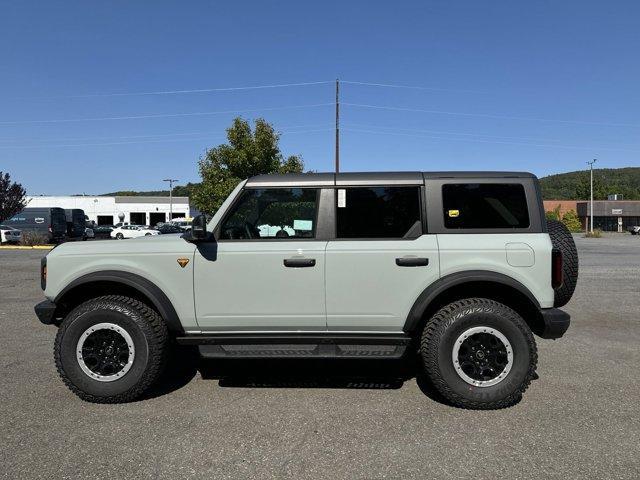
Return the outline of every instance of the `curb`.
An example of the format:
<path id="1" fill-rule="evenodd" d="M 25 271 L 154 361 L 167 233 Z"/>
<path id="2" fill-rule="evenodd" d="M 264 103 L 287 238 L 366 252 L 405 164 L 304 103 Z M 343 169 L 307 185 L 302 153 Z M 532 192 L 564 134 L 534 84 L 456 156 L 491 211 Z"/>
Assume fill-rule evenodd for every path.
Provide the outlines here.
<path id="1" fill-rule="evenodd" d="M 50 245 L 39 245 L 37 246 L 0 246 L 0 250 L 50 250 L 54 248 L 54 246 Z"/>

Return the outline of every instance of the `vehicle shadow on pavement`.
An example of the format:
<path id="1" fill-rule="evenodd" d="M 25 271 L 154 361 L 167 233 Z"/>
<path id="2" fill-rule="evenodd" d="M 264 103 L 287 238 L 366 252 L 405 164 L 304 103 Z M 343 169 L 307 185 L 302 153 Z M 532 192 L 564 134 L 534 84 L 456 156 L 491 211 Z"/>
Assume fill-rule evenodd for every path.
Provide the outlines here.
<path id="1" fill-rule="evenodd" d="M 149 399 L 165 395 L 184 387 L 199 373 L 204 380 L 217 380 L 220 387 L 227 388 L 291 388 L 312 389 L 316 388 L 388 390 L 399 389 L 408 381 L 415 378 L 420 389 L 428 398 L 440 403 L 448 403 L 436 391 L 422 375 L 418 359 L 410 357 L 398 360 L 378 359 L 229 359 L 208 360 L 200 358 L 197 349 L 193 347 L 175 346 L 168 361 L 167 369 L 155 386 L 143 399 Z"/>
<path id="2" fill-rule="evenodd" d="M 197 348 L 173 345 L 171 349 L 165 370 L 155 385 L 141 400 L 154 398 L 168 394 L 185 386 L 197 375 L 200 360 Z"/>
<path id="3" fill-rule="evenodd" d="M 203 379 L 218 380 L 219 385 L 224 388 L 293 388 L 376 389 L 380 390 L 400 389 L 406 381 L 416 378 L 421 391 L 430 398 L 441 403 L 447 403 L 425 382 L 420 380 L 420 369 L 415 359 L 407 358 L 402 360 L 354 359 L 345 360 L 293 359 L 263 359 L 249 360 L 243 359 L 201 360 L 199 370 Z"/>

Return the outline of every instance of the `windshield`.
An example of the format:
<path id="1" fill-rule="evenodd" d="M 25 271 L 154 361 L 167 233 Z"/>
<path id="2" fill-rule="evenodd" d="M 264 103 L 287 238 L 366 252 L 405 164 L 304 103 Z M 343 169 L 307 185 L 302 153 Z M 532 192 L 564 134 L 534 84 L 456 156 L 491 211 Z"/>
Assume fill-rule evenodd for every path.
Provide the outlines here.
<path id="1" fill-rule="evenodd" d="M 241 181 L 229 195 L 217 210 L 207 225 L 207 231 L 212 232 L 215 227 L 221 220 L 222 214 L 229 208 L 231 204 L 237 196 L 239 192 L 245 184 L 246 180 Z"/>

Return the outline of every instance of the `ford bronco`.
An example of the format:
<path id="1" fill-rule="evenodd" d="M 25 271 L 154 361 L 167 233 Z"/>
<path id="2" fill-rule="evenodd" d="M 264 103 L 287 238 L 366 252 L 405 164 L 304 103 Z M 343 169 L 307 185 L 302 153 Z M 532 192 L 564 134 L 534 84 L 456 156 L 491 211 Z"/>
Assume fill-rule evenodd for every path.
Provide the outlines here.
<path id="1" fill-rule="evenodd" d="M 569 315 L 558 309 L 570 300 L 576 284 L 579 262 L 572 236 L 560 222 L 546 222 L 537 177 L 525 172 L 397 172 L 393 173 L 317 173 L 255 176 L 240 183 L 208 222 L 204 216 L 195 218 L 191 232 L 127 240 L 64 244 L 54 248 L 42 261 L 41 283 L 47 300 L 34 307 L 41 322 L 58 326 L 54 352 L 56 366 L 64 382 L 78 397 L 91 402 L 126 402 L 143 396 L 162 374 L 172 343 L 197 346 L 203 358 L 267 358 L 395 358 L 418 354 L 426 381 L 448 402 L 459 407 L 485 409 L 507 407 L 517 402 L 536 374 L 537 353 L 535 337 L 560 338 L 569 327 Z"/>

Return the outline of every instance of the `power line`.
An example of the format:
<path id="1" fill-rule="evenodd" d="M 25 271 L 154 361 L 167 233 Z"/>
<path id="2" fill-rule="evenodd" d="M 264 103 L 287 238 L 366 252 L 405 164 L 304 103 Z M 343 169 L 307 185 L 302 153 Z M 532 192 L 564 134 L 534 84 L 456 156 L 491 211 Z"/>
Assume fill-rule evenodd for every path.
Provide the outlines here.
<path id="1" fill-rule="evenodd" d="M 253 108 L 249 109 L 217 111 L 181 113 L 169 114 L 152 114 L 124 116 L 65 119 L 32 120 L 16 121 L 1 121 L 0 125 L 17 125 L 21 124 L 54 123 L 65 123 L 89 121 L 127 120 L 136 119 L 164 118 L 196 116 L 202 116 L 220 114 L 232 114 L 262 111 L 271 111 L 328 106 L 333 106 L 333 103 L 321 103 L 319 104 L 293 105 L 291 106 L 262 108 Z"/>
<path id="2" fill-rule="evenodd" d="M 488 138 L 521 140 L 537 142 L 562 142 L 562 140 L 554 139 L 527 137 L 496 135 L 463 132 L 445 131 L 422 129 L 418 129 L 395 127 L 368 124 L 354 123 L 349 122 L 344 125 L 348 127 L 351 126 L 355 127 L 372 128 L 391 130 L 396 130 L 410 132 L 424 133 L 442 135 L 451 135 L 477 137 Z M 636 145 L 624 144 L 616 143 L 617 146 L 623 146 L 640 147 Z"/>
<path id="3" fill-rule="evenodd" d="M 192 132 L 185 132 L 167 133 L 140 135 L 112 136 L 68 137 L 42 138 L 0 138 L 0 142 L 41 142 L 70 141 L 74 140 L 78 141 L 89 140 L 106 140 L 133 139 L 184 136 L 220 134 L 220 131 L 194 131 Z M 305 124 L 303 125 L 291 125 L 280 127 L 274 130 L 279 133 L 282 129 L 289 130 L 291 129 L 306 128 L 325 127 L 329 124 Z"/>
<path id="4" fill-rule="evenodd" d="M 168 95 L 183 94 L 239 91 L 280 88 L 302 86 L 308 86 L 326 84 L 331 83 L 331 81 L 316 81 L 312 82 L 303 82 L 280 84 L 246 86 L 192 89 L 151 91 L 143 92 L 100 93 L 92 94 L 82 94 L 61 96 L 43 97 L 18 97 L 21 98 L 83 98 L 106 97 L 141 96 Z"/>
<path id="5" fill-rule="evenodd" d="M 640 153 L 640 150 L 625 149 L 619 148 L 578 146 L 557 144 L 538 144 L 519 142 L 508 142 L 487 140 L 444 137 L 433 136 L 394 132 L 388 132 L 377 130 L 370 130 L 346 128 L 342 130 L 358 133 L 392 135 L 419 138 L 453 141 L 459 141 L 477 143 L 484 143 L 525 146 L 554 148 L 575 149 L 594 151 L 595 150 L 611 150 L 631 152 L 636 153 Z"/>
<path id="6" fill-rule="evenodd" d="M 551 119 L 528 117 L 512 116 L 477 113 L 458 112 L 433 110 L 377 105 L 342 102 L 343 105 L 354 107 L 398 111 L 425 113 L 436 114 L 460 116 L 480 117 L 487 118 L 515 120 L 564 123 L 569 124 L 590 125 L 603 126 L 626 127 L 640 128 L 640 125 L 636 124 L 615 123 L 583 121 Z"/>
<path id="7" fill-rule="evenodd" d="M 211 134 L 205 134 L 187 138 L 168 138 L 148 140 L 117 142 L 89 143 L 67 144 L 48 144 L 26 145 L 0 145 L 0 149 L 22 149 L 45 148 L 70 147 L 86 147 L 103 146 L 122 145 L 145 144 L 162 143 L 185 142 L 191 142 L 200 138 L 212 139 Z M 293 134 L 301 134 L 334 131 L 333 127 L 329 128 L 304 130 L 285 130 L 278 132 L 286 135 Z"/>
<path id="8" fill-rule="evenodd" d="M 485 94 L 489 92 L 486 92 L 473 90 L 461 89 L 454 89 L 434 87 L 418 86 L 397 84 L 381 83 L 367 82 L 355 81 L 341 80 L 342 83 L 354 85 L 369 86 L 403 89 L 421 90 L 428 91 L 458 92 L 467 93 L 476 93 Z"/>

